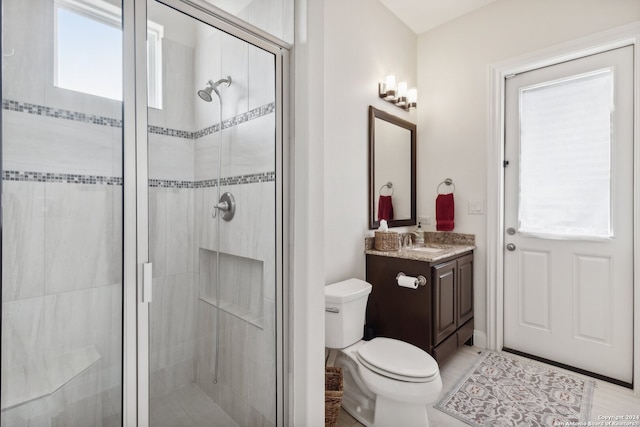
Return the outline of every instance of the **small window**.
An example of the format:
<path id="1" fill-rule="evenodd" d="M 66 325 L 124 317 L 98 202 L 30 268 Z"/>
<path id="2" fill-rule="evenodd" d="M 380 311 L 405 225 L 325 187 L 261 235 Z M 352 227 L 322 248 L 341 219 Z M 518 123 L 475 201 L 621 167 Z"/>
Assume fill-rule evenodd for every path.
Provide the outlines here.
<path id="1" fill-rule="evenodd" d="M 523 89 L 520 95 L 520 117 L 521 127 L 519 224 L 521 232 L 537 234 L 558 238 L 600 239 L 613 237 L 611 219 L 611 164 L 613 144 L 612 132 L 613 74 L 610 68 L 584 75 L 580 75 Z"/>
<path id="2" fill-rule="evenodd" d="M 61 88 L 122 101 L 122 42 L 121 9 L 100 0 L 55 0 L 55 42 L 54 85 Z M 162 48 L 163 26 L 149 22 L 147 34 L 148 90 L 149 107 L 162 108 Z"/>

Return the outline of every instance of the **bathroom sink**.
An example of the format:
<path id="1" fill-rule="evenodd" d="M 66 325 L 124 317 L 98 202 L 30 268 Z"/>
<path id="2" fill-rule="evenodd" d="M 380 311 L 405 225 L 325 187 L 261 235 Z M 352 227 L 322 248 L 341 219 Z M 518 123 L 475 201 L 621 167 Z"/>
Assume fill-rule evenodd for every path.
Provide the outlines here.
<path id="1" fill-rule="evenodd" d="M 424 247 L 415 247 L 411 249 L 414 251 L 429 253 L 435 253 L 443 251 L 445 249 L 440 248 Z"/>

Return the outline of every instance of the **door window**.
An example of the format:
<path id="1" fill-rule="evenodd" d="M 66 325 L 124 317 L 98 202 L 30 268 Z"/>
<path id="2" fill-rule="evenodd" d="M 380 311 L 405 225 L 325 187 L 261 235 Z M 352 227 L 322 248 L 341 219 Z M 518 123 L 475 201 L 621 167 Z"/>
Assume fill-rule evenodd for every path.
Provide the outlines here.
<path id="1" fill-rule="evenodd" d="M 523 233 L 540 234 L 548 237 L 595 238 L 612 238 L 611 213 L 611 174 L 613 77 L 610 68 L 600 71 L 520 89 L 520 119 L 521 123 L 519 229 Z"/>

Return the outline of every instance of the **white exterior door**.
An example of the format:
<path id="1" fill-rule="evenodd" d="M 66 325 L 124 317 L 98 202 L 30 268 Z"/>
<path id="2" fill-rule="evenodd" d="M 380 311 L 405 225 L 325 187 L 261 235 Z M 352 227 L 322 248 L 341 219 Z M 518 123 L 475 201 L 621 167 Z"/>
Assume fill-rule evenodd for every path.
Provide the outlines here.
<path id="1" fill-rule="evenodd" d="M 633 304 L 633 49 L 629 46 L 520 74 L 508 79 L 506 84 L 505 175 L 504 322 L 504 347 L 567 365 L 626 383 L 632 383 Z"/>

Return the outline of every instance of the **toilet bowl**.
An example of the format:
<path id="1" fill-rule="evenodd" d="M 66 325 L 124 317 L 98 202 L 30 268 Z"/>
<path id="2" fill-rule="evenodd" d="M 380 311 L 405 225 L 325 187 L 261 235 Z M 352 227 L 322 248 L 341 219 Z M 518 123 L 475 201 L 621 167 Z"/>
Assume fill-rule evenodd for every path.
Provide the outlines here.
<path id="1" fill-rule="evenodd" d="M 380 337 L 367 341 L 362 341 L 364 326 L 366 302 L 372 286 L 368 283 L 355 278 L 325 287 L 326 320 L 325 337 L 326 347 L 339 350 L 333 366 L 343 368 L 344 390 L 342 406 L 351 415 L 364 425 L 376 427 L 394 425 L 412 427 L 428 427 L 427 405 L 436 400 L 442 388 L 442 383 L 437 363 L 429 354 L 417 347 L 399 340 Z"/>

